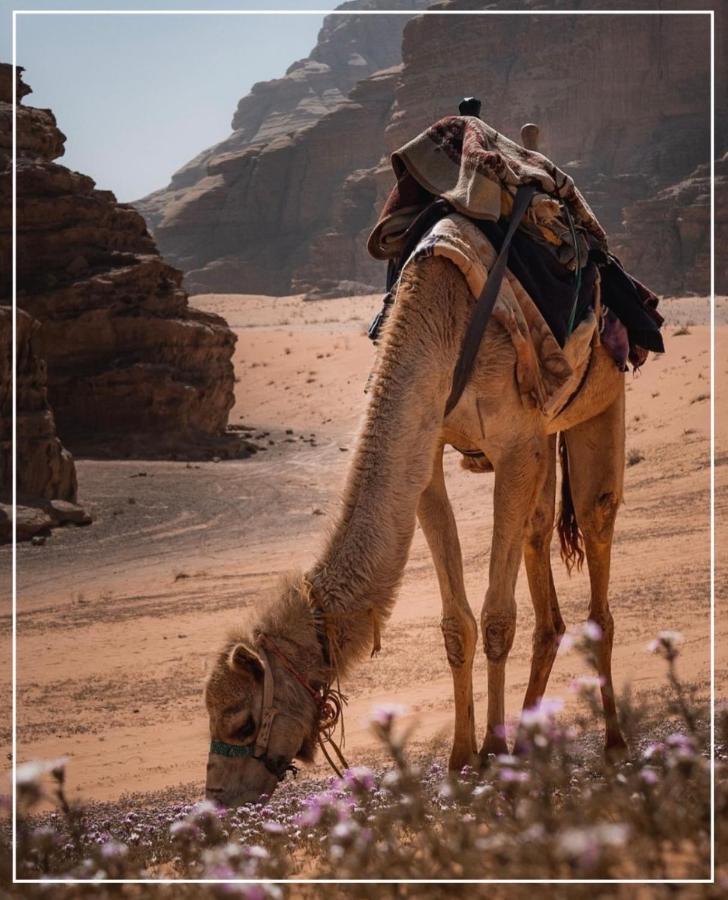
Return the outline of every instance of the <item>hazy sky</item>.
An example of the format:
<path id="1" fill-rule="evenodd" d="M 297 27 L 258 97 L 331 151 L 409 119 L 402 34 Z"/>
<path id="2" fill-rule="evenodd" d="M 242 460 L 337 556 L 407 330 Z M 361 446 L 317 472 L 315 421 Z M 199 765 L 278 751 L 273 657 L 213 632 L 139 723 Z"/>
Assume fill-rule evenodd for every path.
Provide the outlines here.
<path id="1" fill-rule="evenodd" d="M 54 15 L 17 17 L 17 62 L 26 68 L 25 80 L 34 90 L 25 103 L 52 109 L 67 140 L 61 163 L 93 177 L 100 188 L 113 190 L 121 201 L 132 201 L 168 183 L 171 173 L 205 148 L 226 137 L 237 102 L 255 82 L 281 76 L 291 62 L 307 55 L 314 45 L 324 14 L 271 16 L 89 15 Z M 276 0 L 275 4 L 252 0 L 171 0 L 154 3 L 147 0 L 28 0 L 0 0 L 0 59 L 11 61 L 11 9 L 58 9 L 327 9 L 336 7 L 338 0 Z"/>

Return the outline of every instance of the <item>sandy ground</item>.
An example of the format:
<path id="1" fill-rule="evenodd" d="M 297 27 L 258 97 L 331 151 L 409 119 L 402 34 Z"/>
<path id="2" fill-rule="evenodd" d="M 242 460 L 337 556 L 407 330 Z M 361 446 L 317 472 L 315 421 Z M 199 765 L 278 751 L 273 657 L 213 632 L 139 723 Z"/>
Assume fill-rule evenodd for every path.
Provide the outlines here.
<path id="1" fill-rule="evenodd" d="M 224 314 L 237 333 L 237 398 L 230 423 L 248 425 L 261 451 L 249 460 L 200 463 L 78 460 L 80 496 L 96 517 L 93 527 L 57 530 L 43 547 L 18 547 L 18 760 L 68 755 L 71 788 L 88 798 L 114 799 L 126 793 L 202 788 L 208 741 L 202 689 L 206 666 L 226 631 L 273 590 L 281 572 L 310 565 L 333 517 L 365 400 L 363 389 L 374 354 L 364 329 L 379 302 L 378 296 L 309 302 L 294 298 L 207 295 L 194 298 L 195 305 Z M 611 594 L 617 632 L 614 666 L 618 684 L 653 693 L 662 683 L 663 664 L 644 649 L 658 629 L 677 629 L 686 635 L 682 675 L 709 691 L 709 356 L 708 301 L 700 297 L 665 301 L 667 354 L 649 361 L 637 377 L 628 376 L 628 449 L 645 457 L 627 469 L 626 502 L 618 521 Z M 374 749 L 365 721 L 370 707 L 383 700 L 404 703 L 417 723 L 416 739 L 442 745 L 451 728 L 451 683 L 439 629 L 439 595 L 424 539 L 418 529 L 394 617 L 384 634 L 381 656 L 363 664 L 345 687 L 349 697 L 347 753 L 352 763 L 371 758 Z M 463 544 L 468 594 L 477 615 L 484 594 L 492 514 L 492 476 L 462 472 L 456 453 L 447 453 L 446 468 Z M 518 584 L 519 629 L 508 667 L 508 715 L 516 714 L 527 681 L 532 613 L 523 573 Z M 555 580 L 568 626 L 584 621 L 588 599 L 587 575 L 567 577 L 554 548 Z M 716 469 L 716 510 L 722 525 L 728 498 L 724 473 L 728 455 L 725 417 L 719 417 Z M 559 655 L 548 694 L 569 699 L 569 684 L 582 668 L 573 654 Z M 717 608 L 717 694 L 726 696 L 728 622 Z M 718 327 L 718 392 L 728 376 L 728 325 Z M 485 664 L 478 655 L 475 677 L 479 732 L 484 721 Z M 10 705 L 10 667 L 2 667 L 2 707 Z M 9 648 L 10 604 L 6 601 L 1 622 L 6 654 Z M 11 737 L 8 719 L 0 735 L 4 764 Z M 718 303 L 718 321 L 728 322 L 728 299 Z M 10 552 L 2 549 L 0 565 L 9 566 Z"/>

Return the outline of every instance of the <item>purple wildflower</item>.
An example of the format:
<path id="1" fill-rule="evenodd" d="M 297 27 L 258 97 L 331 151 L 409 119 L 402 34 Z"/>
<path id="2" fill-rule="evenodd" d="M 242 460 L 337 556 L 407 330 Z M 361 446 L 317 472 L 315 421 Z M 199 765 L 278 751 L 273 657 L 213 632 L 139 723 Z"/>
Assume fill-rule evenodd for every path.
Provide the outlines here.
<path id="1" fill-rule="evenodd" d="M 375 706 L 371 714 L 370 720 L 373 725 L 389 731 L 397 718 L 406 715 L 407 708 L 399 704 L 393 704 L 389 703 Z"/>

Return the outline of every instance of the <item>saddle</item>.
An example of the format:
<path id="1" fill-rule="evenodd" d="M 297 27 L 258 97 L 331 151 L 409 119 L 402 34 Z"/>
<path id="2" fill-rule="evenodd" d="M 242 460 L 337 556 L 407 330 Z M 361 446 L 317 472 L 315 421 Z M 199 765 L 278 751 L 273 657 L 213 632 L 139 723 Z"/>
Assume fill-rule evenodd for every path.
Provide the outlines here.
<path id="1" fill-rule="evenodd" d="M 594 304 L 597 282 L 601 281 L 601 302 L 605 309 L 601 326 L 605 344 L 620 368 L 643 365 L 649 351 L 664 352 L 657 296 L 625 271 L 618 259 L 608 252 L 606 233 L 570 177 L 539 152 L 519 146 L 474 116 L 451 116 L 438 121 L 391 156 L 396 183 L 369 238 L 367 248 L 374 258 L 388 260 L 387 289 L 381 310 L 370 324 L 369 336 L 375 342 L 395 297 L 399 275 L 411 255 L 441 219 L 459 212 L 477 226 L 498 253 L 475 307 L 455 371 L 446 413 L 453 409 L 465 388 L 507 267 L 531 297 L 561 347 Z"/>

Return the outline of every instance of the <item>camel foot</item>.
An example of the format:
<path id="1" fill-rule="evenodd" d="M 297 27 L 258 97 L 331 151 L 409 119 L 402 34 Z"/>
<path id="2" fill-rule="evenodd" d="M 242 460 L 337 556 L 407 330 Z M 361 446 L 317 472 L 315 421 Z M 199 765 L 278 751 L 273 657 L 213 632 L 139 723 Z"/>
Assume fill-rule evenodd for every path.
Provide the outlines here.
<path id="1" fill-rule="evenodd" d="M 509 751 L 505 738 L 493 733 L 488 733 L 479 754 L 480 768 L 484 769 L 488 767 L 490 763 L 490 757 L 501 755 L 508 755 Z"/>
<path id="2" fill-rule="evenodd" d="M 622 761 L 628 756 L 628 746 L 620 731 L 607 734 L 605 749 L 605 755 L 608 762 L 613 763 L 617 763 Z"/>
<path id="3" fill-rule="evenodd" d="M 457 748 L 453 748 L 449 758 L 448 769 L 452 774 L 459 774 L 466 766 L 477 769 L 479 766 L 479 758 L 478 754 L 469 748 L 465 750 Z"/>
<path id="4" fill-rule="evenodd" d="M 527 738 L 521 736 L 517 736 L 513 748 L 513 755 L 519 757 L 526 757 L 530 755 L 531 745 Z"/>

